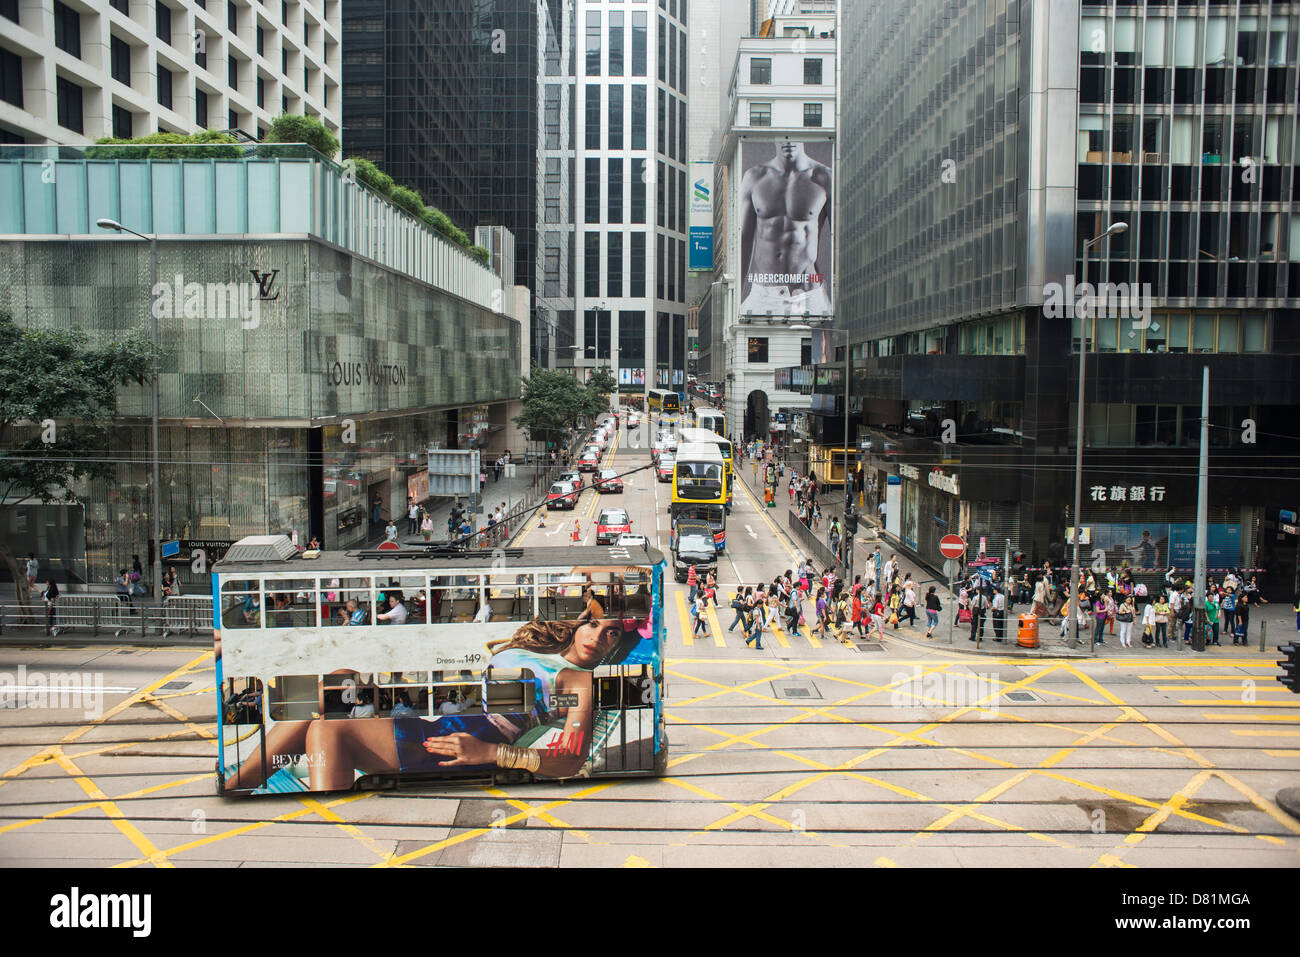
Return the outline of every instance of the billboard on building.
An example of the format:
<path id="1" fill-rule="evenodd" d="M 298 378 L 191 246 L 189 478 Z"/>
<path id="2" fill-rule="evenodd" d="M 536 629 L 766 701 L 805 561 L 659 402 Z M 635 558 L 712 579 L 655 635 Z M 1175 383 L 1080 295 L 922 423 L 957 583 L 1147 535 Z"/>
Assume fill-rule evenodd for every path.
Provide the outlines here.
<path id="1" fill-rule="evenodd" d="M 742 173 L 739 198 L 742 316 L 830 316 L 832 312 L 832 243 L 833 145 L 830 141 L 748 140 L 741 143 L 740 158 Z"/>
<path id="2" fill-rule="evenodd" d="M 711 271 L 713 267 L 713 206 L 712 197 L 714 162 L 697 160 L 690 163 L 692 187 L 689 220 L 689 246 L 688 269 L 692 271 Z"/>

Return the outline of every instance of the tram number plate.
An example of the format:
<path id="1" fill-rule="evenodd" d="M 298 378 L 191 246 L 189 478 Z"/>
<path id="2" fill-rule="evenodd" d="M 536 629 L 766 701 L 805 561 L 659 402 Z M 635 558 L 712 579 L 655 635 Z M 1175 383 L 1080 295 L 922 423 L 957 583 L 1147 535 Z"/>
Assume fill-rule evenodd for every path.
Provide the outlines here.
<path id="1" fill-rule="evenodd" d="M 579 697 L 577 694 L 565 693 L 554 693 L 552 696 L 552 704 L 558 708 L 570 708 L 579 706 Z"/>

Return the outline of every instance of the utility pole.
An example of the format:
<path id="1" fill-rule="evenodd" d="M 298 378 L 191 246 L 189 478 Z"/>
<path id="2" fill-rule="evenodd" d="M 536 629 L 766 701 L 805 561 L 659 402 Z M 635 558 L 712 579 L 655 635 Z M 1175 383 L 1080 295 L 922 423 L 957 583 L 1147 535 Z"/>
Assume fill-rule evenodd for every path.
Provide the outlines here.
<path id="1" fill-rule="evenodd" d="M 1209 366 L 1204 366 L 1203 371 L 1200 444 L 1198 468 L 1197 529 L 1196 533 L 1192 648 L 1197 651 L 1205 650 L 1207 555 L 1208 517 L 1209 384 Z"/>

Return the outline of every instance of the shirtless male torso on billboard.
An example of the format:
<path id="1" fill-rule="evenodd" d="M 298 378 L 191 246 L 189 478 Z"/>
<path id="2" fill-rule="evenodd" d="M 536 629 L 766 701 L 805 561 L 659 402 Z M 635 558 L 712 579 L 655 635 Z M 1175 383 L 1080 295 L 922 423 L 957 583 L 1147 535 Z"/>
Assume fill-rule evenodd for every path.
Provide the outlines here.
<path id="1" fill-rule="evenodd" d="M 825 277 L 816 260 L 821 233 L 830 220 L 831 177 L 829 168 L 806 155 L 801 142 L 778 142 L 776 155 L 769 161 L 746 170 L 741 185 L 741 234 L 742 274 L 752 285 L 742 305 L 742 312 L 820 315 L 830 314 L 830 305 L 823 286 Z"/>

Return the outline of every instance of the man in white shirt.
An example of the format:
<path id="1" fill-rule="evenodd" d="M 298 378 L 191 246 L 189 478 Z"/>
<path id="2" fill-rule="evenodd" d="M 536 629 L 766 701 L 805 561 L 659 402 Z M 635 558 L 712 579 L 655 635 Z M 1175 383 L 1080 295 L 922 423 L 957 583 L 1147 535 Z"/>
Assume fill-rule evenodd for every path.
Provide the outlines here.
<path id="1" fill-rule="evenodd" d="M 349 714 L 349 718 L 363 718 L 374 717 L 376 714 L 374 706 L 370 699 L 370 692 L 364 690 L 360 692 L 357 704 L 354 705 Z"/>
<path id="2" fill-rule="evenodd" d="M 414 498 L 408 498 L 408 534 L 413 535 L 419 533 L 419 517 L 420 509 Z"/>
<path id="3" fill-rule="evenodd" d="M 447 699 L 437 708 L 439 715 L 453 715 L 462 713 L 463 707 L 459 701 L 459 695 L 457 691 L 452 691 Z"/>
<path id="4" fill-rule="evenodd" d="M 1004 591 L 999 589 L 995 591 L 992 602 L 992 617 L 995 637 L 995 641 L 1002 642 L 1004 637 L 1006 610 L 1006 597 Z"/>

